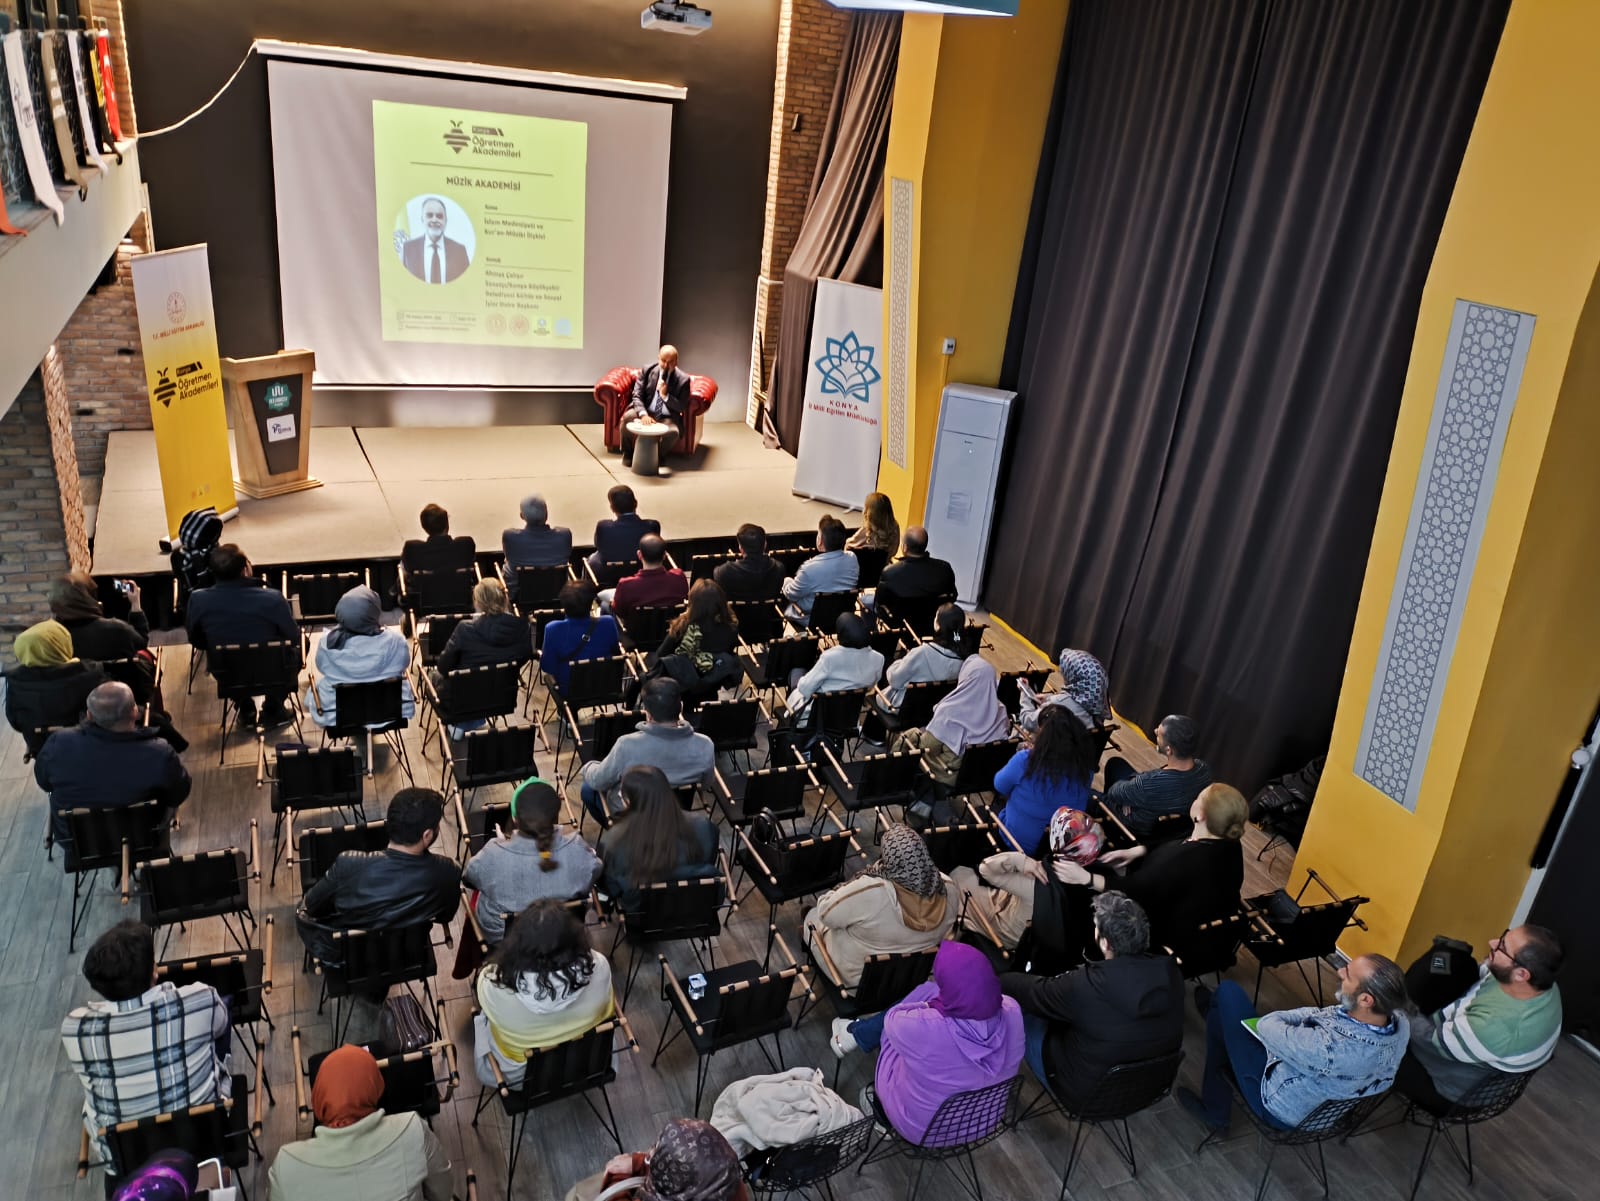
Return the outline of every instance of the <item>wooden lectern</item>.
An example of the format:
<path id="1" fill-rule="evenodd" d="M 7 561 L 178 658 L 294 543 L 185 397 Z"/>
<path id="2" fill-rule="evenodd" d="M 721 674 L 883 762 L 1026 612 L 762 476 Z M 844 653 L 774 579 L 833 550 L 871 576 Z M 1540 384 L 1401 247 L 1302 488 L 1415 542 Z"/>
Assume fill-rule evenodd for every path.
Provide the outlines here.
<path id="1" fill-rule="evenodd" d="M 309 440 L 312 413 L 314 352 L 285 350 L 272 355 L 243 359 L 221 358 L 223 384 L 234 433 L 238 473 L 234 488 L 252 498 L 265 498 L 321 486 L 320 481 L 308 476 Z"/>

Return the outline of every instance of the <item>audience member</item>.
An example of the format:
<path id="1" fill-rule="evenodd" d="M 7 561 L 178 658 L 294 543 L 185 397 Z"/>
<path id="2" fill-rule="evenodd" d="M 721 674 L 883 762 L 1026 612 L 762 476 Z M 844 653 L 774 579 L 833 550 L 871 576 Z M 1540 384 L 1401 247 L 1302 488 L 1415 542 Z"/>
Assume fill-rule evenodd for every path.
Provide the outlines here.
<path id="1" fill-rule="evenodd" d="M 601 1171 L 574 1184 L 563 1201 L 656 1201 L 749 1201 L 739 1156 L 728 1142 L 711 1124 L 693 1119 L 675 1119 L 665 1124 L 652 1151 L 614 1156 Z"/>
<path id="2" fill-rule="evenodd" d="M 820 654 L 815 664 L 794 683 L 786 701 L 789 715 L 797 725 L 808 723 L 812 699 L 818 694 L 875 687 L 882 677 L 884 662 L 882 653 L 870 646 L 870 636 L 865 620 L 853 613 L 842 613 L 835 622 L 837 643 Z"/>
<path id="3" fill-rule="evenodd" d="M 1104 766 L 1105 800 L 1134 834 L 1141 837 L 1150 833 L 1159 817 L 1185 811 L 1213 778 L 1210 765 L 1196 757 L 1198 732 L 1194 719 L 1181 715 L 1168 715 L 1158 725 L 1155 732 L 1156 749 L 1165 761 L 1160 768 L 1138 773 L 1121 757 L 1111 758 Z"/>
<path id="4" fill-rule="evenodd" d="M 1102 854 L 1096 867 L 1127 870 L 1120 879 L 1102 871 L 1093 872 L 1072 864 L 1055 864 L 1055 877 L 1070 885 L 1082 885 L 1095 892 L 1115 888 L 1139 903 L 1148 915 L 1153 938 L 1158 945 L 1174 945 L 1201 923 L 1224 917 L 1237 909 L 1244 876 L 1241 841 L 1248 812 L 1247 802 L 1235 788 L 1219 783 L 1208 786 L 1190 806 L 1191 833 L 1187 841 L 1168 841 L 1153 847 L 1141 845 Z"/>
<path id="5" fill-rule="evenodd" d="M 937 947 L 955 923 L 961 901 L 952 883 L 936 867 L 920 834 L 906 825 L 890 824 L 883 830 L 878 861 L 849 881 L 823 894 L 804 918 L 804 939 L 823 962 L 832 964 L 845 988 L 857 987 L 867 958 L 872 955 L 921 951 Z"/>
<path id="6" fill-rule="evenodd" d="M 632 561 L 635 557 L 641 540 L 646 534 L 661 534 L 660 521 L 638 517 L 636 496 L 628 485 L 616 485 L 608 490 L 608 503 L 614 517 L 598 521 L 594 534 L 595 550 L 588 560 L 597 572 L 605 563 L 619 563 Z"/>
<path id="7" fill-rule="evenodd" d="M 939 682 L 957 679 L 964 657 L 961 642 L 961 633 L 965 625 L 965 613 L 955 603 L 940 606 L 935 615 L 933 637 L 920 643 L 888 666 L 885 686 L 877 691 L 873 703 L 880 713 L 894 716 L 904 702 L 907 686 L 916 683 Z"/>
<path id="8" fill-rule="evenodd" d="M 641 691 L 640 701 L 645 720 L 636 726 L 636 732 L 620 737 L 604 759 L 583 765 L 581 795 L 585 807 L 602 825 L 606 824 L 624 776 L 631 767 L 646 765 L 661 769 L 672 788 L 693 784 L 710 784 L 715 761 L 715 746 L 708 737 L 697 732 L 682 716 L 681 688 L 670 679 L 658 678 L 647 683 Z"/>
<path id="9" fill-rule="evenodd" d="M 505 529 L 501 537 L 503 554 L 508 568 L 564 566 L 570 563 L 573 540 L 570 528 L 548 525 L 548 506 L 542 495 L 532 494 L 522 500 L 519 511 L 525 525 Z"/>
<path id="10" fill-rule="evenodd" d="M 406 572 L 424 571 L 434 572 L 470 569 L 475 566 L 476 549 L 474 540 L 469 536 L 452 537 L 449 532 L 449 513 L 442 507 L 431 502 L 421 510 L 419 519 L 426 538 L 407 540 L 402 547 L 401 564 Z"/>
<path id="11" fill-rule="evenodd" d="M 200 1169 L 196 1157 L 188 1151 L 173 1148 L 156 1152 L 139 1165 L 113 1180 L 107 1178 L 106 1187 L 111 1201 L 190 1201 L 200 1195 Z M 224 1193 L 214 1190 L 205 1190 L 202 1195 L 214 1201 L 224 1196 L 230 1198 L 236 1194 L 231 1189 Z"/>
<path id="12" fill-rule="evenodd" d="M 673 345 L 662 345 L 656 361 L 640 369 L 633 385 L 629 406 L 621 416 L 620 437 L 624 466 L 631 466 L 635 439 L 627 428 L 630 422 L 643 421 L 649 424 L 665 424 L 671 431 L 661 438 L 660 453 L 665 455 L 679 439 L 687 420 L 691 396 L 689 375 L 680 369 L 678 351 Z"/>
<path id="13" fill-rule="evenodd" d="M 785 577 L 783 566 L 767 554 L 766 532 L 761 526 L 746 523 L 739 526 L 736 537 L 741 553 L 740 557 L 717 567 L 713 577 L 731 602 L 775 600 L 781 595 Z"/>
<path id="14" fill-rule="evenodd" d="M 1091 732 L 1098 731 L 1112 720 L 1108 695 L 1108 678 L 1105 668 L 1095 656 L 1086 651 L 1067 648 L 1062 650 L 1058 666 L 1063 683 L 1060 691 L 1039 696 L 1024 677 L 1019 679 L 1019 708 L 1018 723 L 1029 733 L 1036 728 L 1042 712 L 1056 706 L 1062 707 L 1074 716 L 1085 729 Z"/>
<path id="15" fill-rule="evenodd" d="M 36 623 L 18 635 L 13 642 L 13 653 L 19 665 L 5 672 L 5 706 L 8 723 L 22 735 L 27 753 L 37 756 L 50 730 L 74 726 L 80 722 L 88 696 L 107 678 L 100 663 L 74 657 L 70 631 L 55 620 Z"/>
<path id="16" fill-rule="evenodd" d="M 162 739 L 158 729 L 136 725 L 137 709 L 130 687 L 110 680 L 97 686 L 87 699 L 87 721 L 49 736 L 34 761 L 34 776 L 40 788 L 49 794 L 51 838 L 63 849 L 68 865 L 77 862 L 66 815 L 69 810 L 121 808 L 150 800 L 160 801 L 168 819 L 191 793 L 191 778 L 175 750 Z"/>
<path id="17" fill-rule="evenodd" d="M 210 985 L 198 982 L 179 986 L 157 980 L 153 931 L 142 923 L 128 919 L 109 928 L 88 948 L 81 968 L 90 986 L 102 999 L 72 1010 L 61 1024 L 61 1038 L 70 1064 L 84 1090 L 83 1123 L 104 1158 L 109 1153 L 97 1135 L 101 1128 L 217 1101 L 232 1094 L 227 1055 L 232 1031 L 227 1003 Z"/>
<path id="18" fill-rule="evenodd" d="M 891 597 L 909 601 L 955 598 L 957 588 L 953 569 L 947 561 L 932 556 L 928 553 L 929 537 L 925 526 L 912 526 L 905 531 L 902 555 L 884 568 L 878 583 L 878 598 L 888 593 Z"/>
<path id="19" fill-rule="evenodd" d="M 807 619 L 816 596 L 821 593 L 841 592 L 855 590 L 859 576 L 859 566 L 853 553 L 844 549 L 847 538 L 846 527 L 836 518 L 826 514 L 820 520 L 816 547 L 818 553 L 803 562 L 793 577 L 785 580 L 780 593 L 789 603 L 790 615 L 802 620 Z"/>
<path id="20" fill-rule="evenodd" d="M 336 685 L 399 679 L 401 692 L 401 715 L 408 720 L 414 715 L 414 698 L 408 672 L 411 659 L 410 645 L 398 631 L 384 629 L 379 595 L 367 586 L 358 586 L 347 591 L 336 604 L 337 625 L 322 636 L 314 658 L 315 671 L 312 685 L 307 689 L 305 706 L 318 726 L 328 728 L 337 725 Z"/>
<path id="21" fill-rule="evenodd" d="M 553 680 L 558 695 L 566 697 L 573 662 L 616 656 L 620 648 L 620 631 L 616 620 L 609 615 L 595 616 L 593 612 L 595 597 L 588 584 L 574 582 L 563 586 L 557 601 L 564 615 L 562 619 L 551 621 L 545 628 L 543 643 L 539 657 L 540 669 Z"/>
<path id="22" fill-rule="evenodd" d="M 907 1140 L 920 1143 L 943 1102 L 958 1093 L 980 1089 L 1014 1078 L 1024 1056 L 1024 1023 L 1017 1001 L 1004 995 L 992 965 L 979 949 L 957 942 L 945 942 L 939 945 L 930 981 L 919 985 L 888 1012 L 859 1020 L 834 1019 L 830 1044 L 838 1057 L 858 1048 L 869 1051 L 880 1048 L 871 1096 L 863 1090 L 863 1111 L 876 1101 L 876 1110 Z M 956 1142 L 982 1137 L 986 1130 L 965 1130 Z"/>
<path id="23" fill-rule="evenodd" d="M 1009 735 L 1011 728 L 1009 715 L 998 697 L 998 675 L 993 666 L 979 655 L 973 655 L 963 662 L 958 674 L 956 687 L 935 706 L 932 717 L 925 728 L 901 731 L 893 745 L 894 750 L 913 749 L 922 753 L 929 775 L 946 786 L 955 782 L 966 747 L 1002 740 Z"/>
<path id="24" fill-rule="evenodd" d="M 1478 979 L 1466 993 L 1439 1011 L 1414 1018 L 1411 1023 L 1408 1051 L 1400 1066 L 1395 1085 L 1401 1094 L 1441 1110 L 1458 1101 L 1495 1073 L 1527 1073 L 1550 1060 L 1562 1033 L 1562 1002 L 1556 980 L 1564 955 L 1561 943 L 1551 931 L 1536 924 L 1510 928 L 1490 944 L 1490 954 L 1481 966 Z"/>
<path id="25" fill-rule="evenodd" d="M 1098 762 L 1099 746 L 1069 712 L 1058 706 L 1044 712 L 1030 746 L 1021 747 L 994 779 L 994 792 L 1005 801 L 997 814 L 1018 844 L 1030 854 L 1037 854 L 1053 814 L 1062 806 L 1085 810 L 1090 799 L 1090 783 Z"/>
<path id="26" fill-rule="evenodd" d="M 743 678 L 744 668 L 734 651 L 738 644 L 738 623 L 720 586 L 712 580 L 702 579 L 692 584 L 684 611 L 670 623 L 665 638 L 653 656 L 652 670 L 669 677 L 680 685 L 686 698 L 713 694 L 722 687 L 736 685 Z"/>
<path id="27" fill-rule="evenodd" d="M 667 567 L 667 549 L 664 540 L 657 534 L 647 534 L 641 538 L 636 554 L 640 567 L 639 571 L 620 580 L 609 598 L 609 608 L 624 623 L 635 610 L 646 606 L 660 607 L 681 605 L 687 597 L 690 582 L 681 570 Z M 602 593 L 602 605 L 608 598 Z"/>
<path id="28" fill-rule="evenodd" d="M 1206 1016 L 1206 1056 L 1201 1094 L 1180 1086 L 1176 1093 L 1180 1106 L 1214 1130 L 1228 1129 L 1232 1100 L 1226 1070 L 1230 1068 L 1244 1102 L 1261 1118 L 1280 1129 L 1294 1128 L 1323 1102 L 1362 1098 L 1388 1090 L 1406 1050 L 1409 1030 L 1404 972 L 1383 955 L 1361 956 L 1339 969 L 1340 985 L 1334 1006 L 1308 1007 L 1268 1013 L 1252 1026 L 1244 1025 L 1257 1014 L 1244 989 L 1227 979 L 1213 993 L 1202 985 L 1196 988 L 1196 1004 Z"/>
<path id="29" fill-rule="evenodd" d="M 387 1114 L 380 1106 L 386 1085 L 372 1053 L 363 1047 L 345 1044 L 324 1057 L 312 1086 L 312 1111 L 316 1124 L 311 1138 L 285 1143 L 274 1160 L 269 1173 L 270 1201 L 329 1201 L 334 1198 L 369 1198 L 373 1201 L 452 1201 L 453 1166 L 437 1136 L 417 1112 Z"/>
<path id="30" fill-rule="evenodd" d="M 465 865 L 461 882 L 479 892 L 475 913 L 486 942 L 493 945 L 504 936 L 504 914 L 519 913 L 537 900 L 565 901 L 585 896 L 599 877 L 601 861 L 579 834 L 560 826 L 561 796 L 551 784 L 535 777 L 522 783 L 512 794 L 510 835 L 490 839 Z"/>
<path id="31" fill-rule="evenodd" d="M 634 766 L 624 773 L 620 790 L 625 808 L 599 848 L 603 866 L 600 888 L 624 913 L 638 907 L 640 889 L 665 880 L 706 878 L 718 874 L 718 833 L 704 813 L 685 811 L 679 803 L 666 774 L 657 766 Z"/>
<path id="32" fill-rule="evenodd" d="M 511 612 L 511 603 L 506 587 L 499 579 L 488 578 L 478 581 L 473 590 L 474 617 L 456 625 L 437 660 L 438 673 L 498 664 L 522 665 L 533 657 L 531 628 L 527 620 Z"/>
<path id="33" fill-rule="evenodd" d="M 450 920 L 459 905 L 461 870 L 451 859 L 431 852 L 437 840 L 444 807 L 441 795 L 432 789 L 411 787 L 396 791 L 386 810 L 387 847 L 380 851 L 344 851 L 338 855 L 325 875 L 305 892 L 295 918 L 308 951 L 324 962 L 338 962 L 337 946 L 329 931 L 337 929 L 377 930 Z"/>
<path id="34" fill-rule="evenodd" d="M 490 1061 L 496 1062 L 508 1084 L 521 1085 L 529 1051 L 564 1043 L 594 1028 L 614 1013 L 611 972 L 607 959 L 592 946 L 582 919 L 555 900 L 539 900 L 520 912 L 478 977 L 475 990 L 480 1009 L 474 1020 L 475 1065 L 480 1082 L 489 1089 L 498 1085 Z"/>
<path id="35" fill-rule="evenodd" d="M 900 547 L 900 528 L 894 514 L 891 500 L 885 493 L 874 491 L 867 495 L 863 505 L 861 526 L 849 536 L 844 548 L 853 552 L 859 549 L 880 550 L 892 555 Z"/>
<path id="36" fill-rule="evenodd" d="M 1048 978 L 1011 971 L 1000 977 L 1001 988 L 1019 1003 L 1024 1015 L 1028 1063 L 1037 1078 L 1071 1112 L 1080 1112 L 1106 1074 L 1118 1066 L 1171 1054 L 1182 1047 L 1184 980 L 1172 956 L 1149 953 L 1150 927 L 1139 904 L 1115 891 L 1096 896 L 1093 903 L 1094 938 L 1103 959 Z"/>
<path id="37" fill-rule="evenodd" d="M 209 551 L 208 560 L 215 583 L 188 596 L 186 621 L 189 640 L 196 650 L 204 651 L 213 646 L 287 641 L 297 643 L 301 635 L 289 602 L 281 592 L 265 587 L 265 581 L 253 576 L 250 562 L 237 545 L 225 542 Z M 290 689 L 277 689 L 266 692 L 259 723 L 269 727 L 288 723 L 291 717 L 285 705 Z M 238 702 L 240 724 L 246 726 L 257 724 L 254 698 Z"/>
<path id="38" fill-rule="evenodd" d="M 999 938 L 1002 949 L 1014 950 L 1034 920 L 1036 903 L 1042 892 L 1047 899 L 1055 883 L 1042 862 L 1019 851 L 1006 851 L 986 857 L 975 870 L 959 865 L 950 873 L 953 884 L 974 915 L 972 928 L 981 933 L 991 928 Z M 1084 866 L 1094 863 L 1104 847 L 1104 837 L 1097 823 L 1080 809 L 1060 807 L 1048 824 L 1046 860 L 1062 859 Z M 1067 942 L 1066 938 L 1052 936 L 1044 940 L 1051 945 Z M 1040 908 L 1048 912 L 1051 907 L 1049 900 Z M 1080 947 L 1087 939 L 1075 940 Z"/>

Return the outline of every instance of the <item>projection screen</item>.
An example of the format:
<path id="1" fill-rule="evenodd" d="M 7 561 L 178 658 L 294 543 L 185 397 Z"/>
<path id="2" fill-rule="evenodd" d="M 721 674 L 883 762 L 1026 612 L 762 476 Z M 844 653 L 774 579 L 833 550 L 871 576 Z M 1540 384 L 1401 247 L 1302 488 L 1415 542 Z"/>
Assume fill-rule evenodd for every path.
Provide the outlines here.
<path id="1" fill-rule="evenodd" d="M 671 113 L 670 102 L 478 80 L 270 59 L 268 73 L 284 346 L 316 351 L 318 383 L 360 386 L 587 387 L 614 365 L 648 358 L 660 334 Z"/>

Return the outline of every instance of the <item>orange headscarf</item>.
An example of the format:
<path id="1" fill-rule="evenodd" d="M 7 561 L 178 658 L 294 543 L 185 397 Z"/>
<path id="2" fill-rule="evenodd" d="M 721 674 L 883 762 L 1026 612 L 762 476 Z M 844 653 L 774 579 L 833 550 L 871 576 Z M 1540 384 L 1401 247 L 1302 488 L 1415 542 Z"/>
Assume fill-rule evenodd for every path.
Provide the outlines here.
<path id="1" fill-rule="evenodd" d="M 372 1054 L 361 1046 L 345 1045 L 331 1052 L 320 1065 L 313 1085 L 312 1096 L 313 1114 L 318 1125 L 333 1128 L 347 1127 L 368 1116 L 378 1108 L 384 1091 L 383 1077 Z"/>

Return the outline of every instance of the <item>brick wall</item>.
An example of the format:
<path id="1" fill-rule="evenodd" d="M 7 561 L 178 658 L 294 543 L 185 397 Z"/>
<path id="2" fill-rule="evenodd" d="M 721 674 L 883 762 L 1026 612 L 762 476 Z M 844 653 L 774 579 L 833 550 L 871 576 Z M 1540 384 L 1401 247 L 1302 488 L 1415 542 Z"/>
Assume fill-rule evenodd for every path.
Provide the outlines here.
<path id="1" fill-rule="evenodd" d="M 782 302 L 781 279 L 803 219 L 851 14 L 819 0 L 783 0 L 778 34 L 777 65 L 761 270 L 757 285 L 755 325 L 762 342 L 762 362 L 757 366 L 752 348 L 752 382 L 768 380 L 776 345 Z"/>
<path id="2" fill-rule="evenodd" d="M 142 219 L 116 253 L 116 278 L 87 295 L 56 340 L 63 364 L 79 470 L 88 503 L 97 504 L 109 433 L 116 430 L 149 429 L 151 425 L 130 263 L 141 248 L 131 239 L 142 235 Z"/>
<path id="3" fill-rule="evenodd" d="M 59 356 L 50 355 L 0 420 L 0 652 L 8 656 L 15 634 L 48 616 L 47 595 L 51 580 L 74 567 L 88 568 L 88 553 L 64 381 Z"/>
<path id="4" fill-rule="evenodd" d="M 123 13 L 122 0 L 85 0 L 82 10 L 92 24 L 104 24 L 109 34 L 109 46 L 113 67 L 113 82 L 121 127 L 124 137 L 133 137 L 138 131 L 129 72 Z"/>

